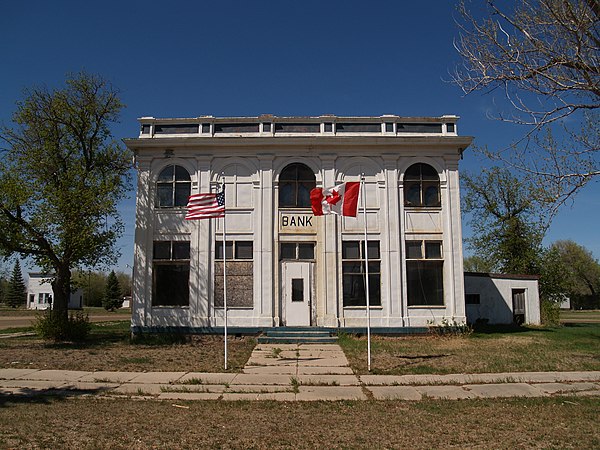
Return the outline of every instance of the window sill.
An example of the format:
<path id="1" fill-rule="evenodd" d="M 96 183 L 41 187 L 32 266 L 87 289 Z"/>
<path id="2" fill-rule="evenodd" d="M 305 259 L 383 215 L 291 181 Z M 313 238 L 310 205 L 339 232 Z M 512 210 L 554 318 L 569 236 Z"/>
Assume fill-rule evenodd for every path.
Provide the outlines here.
<path id="1" fill-rule="evenodd" d="M 366 306 L 344 306 L 343 309 L 346 310 L 366 310 Z M 379 305 L 370 305 L 369 308 L 371 310 L 383 310 L 383 306 Z"/>
<path id="2" fill-rule="evenodd" d="M 176 305 L 152 305 L 152 309 L 184 309 L 188 310 L 190 309 L 189 305 L 182 306 Z"/>
<path id="3" fill-rule="evenodd" d="M 446 305 L 411 305 L 407 307 L 409 310 L 412 309 L 446 309 Z"/>
<path id="4" fill-rule="evenodd" d="M 255 308 L 253 307 L 247 306 L 249 307 L 234 307 L 228 306 L 227 309 L 228 311 L 235 310 L 252 310 Z M 224 307 L 222 306 L 215 306 L 214 309 L 217 310 L 224 310 Z"/>
<path id="5" fill-rule="evenodd" d="M 430 206 L 432 207 L 426 206 L 412 206 L 404 205 L 404 209 L 407 211 L 442 211 L 442 206 Z"/>

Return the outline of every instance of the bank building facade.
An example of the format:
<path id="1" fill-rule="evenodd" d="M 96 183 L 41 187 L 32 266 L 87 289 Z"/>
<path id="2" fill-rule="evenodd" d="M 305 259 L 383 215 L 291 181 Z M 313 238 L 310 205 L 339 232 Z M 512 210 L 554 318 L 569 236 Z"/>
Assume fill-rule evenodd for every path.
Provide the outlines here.
<path id="1" fill-rule="evenodd" d="M 369 274 L 370 325 L 375 331 L 420 327 L 447 321 L 465 322 L 465 311 L 458 164 L 472 138 L 457 135 L 457 116 L 427 117 L 341 117 L 329 115 L 312 117 L 282 117 L 267 115 L 255 117 L 140 118 L 140 136 L 124 141 L 134 154 L 138 174 L 132 310 L 133 331 L 176 329 L 191 332 L 215 332 L 224 326 L 223 266 L 225 262 L 228 326 L 244 331 L 289 326 L 353 329 L 366 327 L 366 260 Z M 359 180 L 364 177 L 356 218 L 333 215 L 314 216 L 310 205 L 310 190 Z M 185 220 L 188 197 L 193 194 L 219 192 L 224 181 L 226 217 L 201 220 Z"/>

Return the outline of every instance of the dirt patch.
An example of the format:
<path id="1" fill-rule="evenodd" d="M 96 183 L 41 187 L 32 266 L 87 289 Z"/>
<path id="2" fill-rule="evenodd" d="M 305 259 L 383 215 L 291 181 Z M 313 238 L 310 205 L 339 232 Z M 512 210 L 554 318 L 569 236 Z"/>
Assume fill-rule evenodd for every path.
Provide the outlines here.
<path id="1" fill-rule="evenodd" d="M 224 348 L 222 336 L 204 335 L 188 337 L 177 343 L 132 343 L 127 336 L 114 337 L 110 340 L 93 340 L 84 344 L 52 344 L 35 337 L 6 339 L 0 340 L 0 368 L 28 368 L 97 371 L 183 371 L 222 372 L 224 367 Z M 251 337 L 230 337 L 228 341 L 228 361 L 229 371 L 239 371 L 247 361 L 255 344 L 255 339 Z"/>

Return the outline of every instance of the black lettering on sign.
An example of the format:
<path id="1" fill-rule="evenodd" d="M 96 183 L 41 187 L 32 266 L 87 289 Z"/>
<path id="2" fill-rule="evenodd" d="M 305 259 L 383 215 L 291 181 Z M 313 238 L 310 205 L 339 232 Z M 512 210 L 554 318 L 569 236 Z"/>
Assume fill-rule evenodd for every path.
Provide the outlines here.
<path id="1" fill-rule="evenodd" d="M 313 227 L 312 220 L 312 216 L 282 216 L 281 221 L 281 227 Z"/>

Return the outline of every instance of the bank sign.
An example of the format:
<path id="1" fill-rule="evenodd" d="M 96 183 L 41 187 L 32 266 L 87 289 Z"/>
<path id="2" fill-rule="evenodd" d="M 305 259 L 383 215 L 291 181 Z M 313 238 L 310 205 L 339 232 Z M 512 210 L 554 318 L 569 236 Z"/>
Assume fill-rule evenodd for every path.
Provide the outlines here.
<path id="1" fill-rule="evenodd" d="M 316 233 L 316 218 L 310 213 L 305 214 L 299 213 L 285 213 L 280 213 L 279 232 L 284 233 L 294 233 L 298 234 L 307 233 Z"/>

